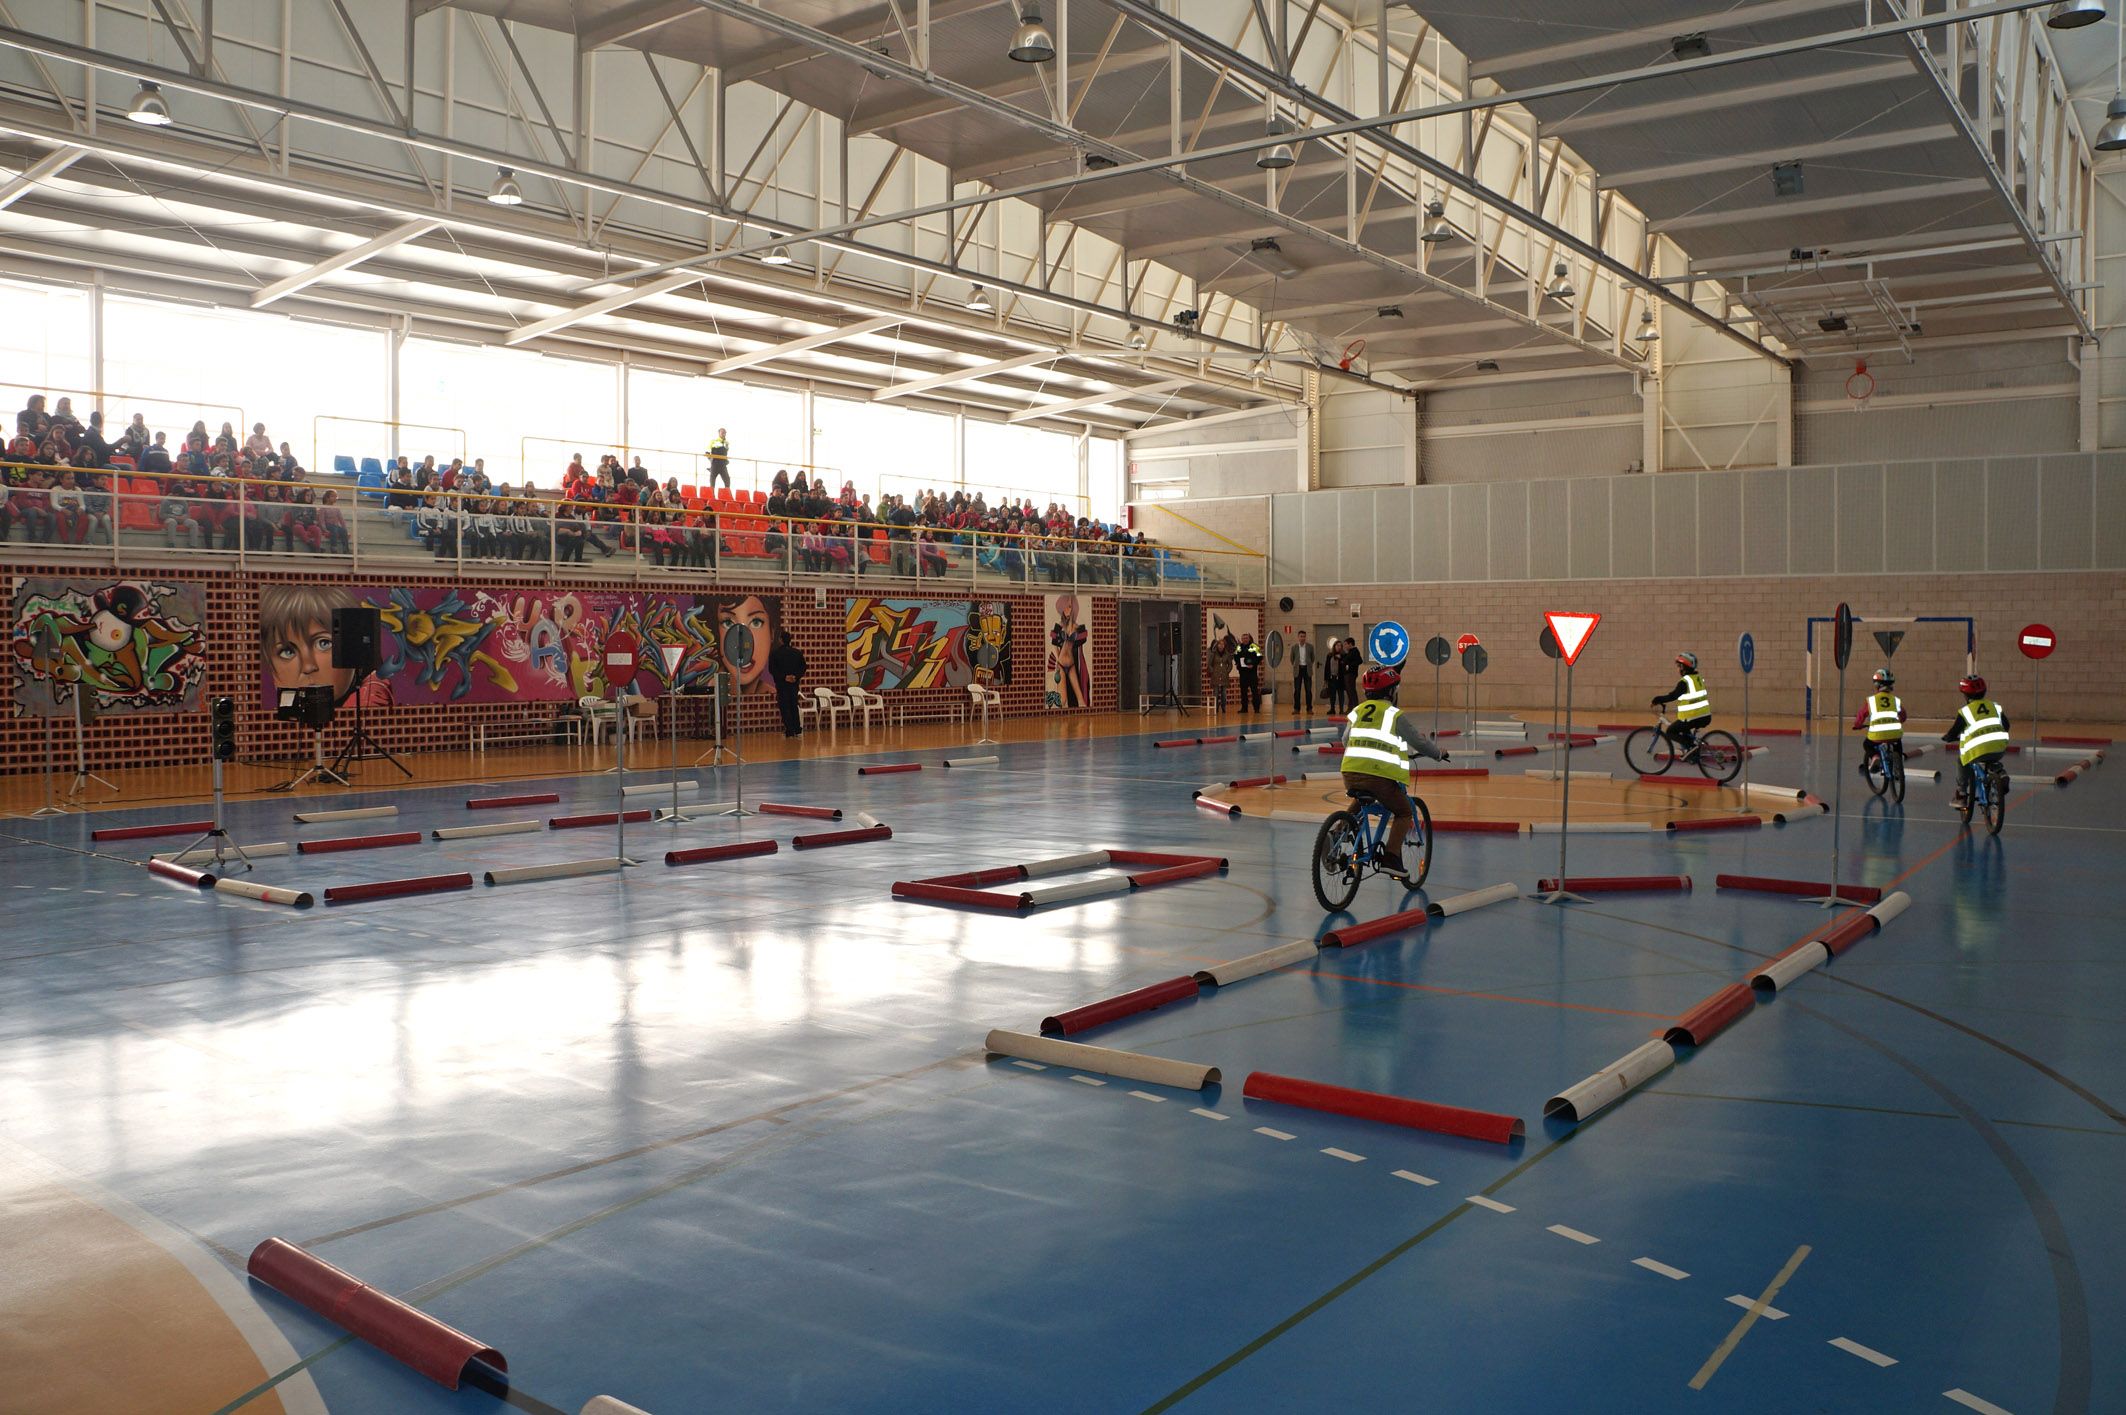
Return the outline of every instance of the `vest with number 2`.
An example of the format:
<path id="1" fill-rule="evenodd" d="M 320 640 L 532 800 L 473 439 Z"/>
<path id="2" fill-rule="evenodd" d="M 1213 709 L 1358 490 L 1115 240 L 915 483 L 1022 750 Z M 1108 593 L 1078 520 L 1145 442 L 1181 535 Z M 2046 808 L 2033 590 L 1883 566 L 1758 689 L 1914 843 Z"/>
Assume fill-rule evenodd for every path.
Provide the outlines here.
<path id="1" fill-rule="evenodd" d="M 1904 731 L 1901 716 L 1901 700 L 1893 693 L 1883 692 L 1870 695 L 1866 734 L 1868 741 L 1883 742 L 1903 739 Z"/>
<path id="2" fill-rule="evenodd" d="M 1961 764 L 1968 765 L 1983 759 L 2001 755 L 2009 744 L 2010 738 L 1998 706 L 1989 699 L 1979 699 L 1968 703 L 1958 711 L 1957 720 L 1963 729 L 1959 744 Z"/>
<path id="3" fill-rule="evenodd" d="M 1368 699 L 1350 712 L 1347 719 L 1349 727 L 1341 768 L 1345 772 L 1381 776 L 1408 787 L 1410 781 L 1410 747 L 1395 731 L 1401 710 L 1378 699 Z"/>
<path id="4" fill-rule="evenodd" d="M 1710 717 L 1712 710 L 1709 693 L 1703 676 L 1697 673 L 1685 673 L 1682 680 L 1686 691 L 1676 702 L 1678 721 L 1692 721 Z"/>

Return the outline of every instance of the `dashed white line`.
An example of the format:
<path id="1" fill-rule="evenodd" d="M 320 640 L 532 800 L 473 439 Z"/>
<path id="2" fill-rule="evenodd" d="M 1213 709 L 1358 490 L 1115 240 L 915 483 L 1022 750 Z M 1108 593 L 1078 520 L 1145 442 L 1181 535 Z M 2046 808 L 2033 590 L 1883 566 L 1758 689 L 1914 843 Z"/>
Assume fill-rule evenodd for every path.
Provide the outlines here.
<path id="1" fill-rule="evenodd" d="M 1500 1202 L 1483 1195 L 1472 1195 L 1466 1196 L 1464 1201 L 1501 1214 L 1513 1213 L 1517 1211 L 1514 1207 Z"/>
<path id="2" fill-rule="evenodd" d="M 1165 1097 L 1139 1090 L 1133 1090 L 1127 1093 L 1132 1097 L 1149 1102 L 1160 1103 L 1165 1102 Z"/>
<path id="3" fill-rule="evenodd" d="M 1684 1280 L 1690 1276 L 1687 1272 L 1647 1257 L 1633 1259 L 1633 1265 L 1673 1280 Z"/>
<path id="4" fill-rule="evenodd" d="M 1093 1086 L 1103 1087 L 1107 1084 L 1105 1080 L 1079 1074 L 1074 1074 L 1069 1078 L 1076 1082 Z"/>
<path id="5" fill-rule="evenodd" d="M 1328 1156 L 1355 1163 L 1365 1161 L 1364 1156 L 1333 1147 L 1325 1147 L 1320 1152 Z"/>
<path id="6" fill-rule="evenodd" d="M 2008 1410 L 1974 1395 L 1960 1388 L 1953 1388 L 1943 1393 L 1945 1398 L 1983 1415 L 2013 1415 Z"/>
<path id="7" fill-rule="evenodd" d="M 1266 1127 L 1256 1127 L 1254 1132 L 1279 1141 L 1289 1141 L 1297 1138 L 1291 1133 Z"/>
<path id="8" fill-rule="evenodd" d="M 1887 1367 L 1897 1364 L 1897 1360 L 1847 1338 L 1840 1337 L 1829 1340 L 1829 1344 L 1880 1367 Z"/>
<path id="9" fill-rule="evenodd" d="M 1205 1108 L 1199 1107 L 1191 1109 L 1190 1113 L 1199 1116 L 1212 1120 L 1223 1121 L 1229 1119 L 1228 1115 Z"/>
<path id="10" fill-rule="evenodd" d="M 1725 1299 L 1731 1304 L 1747 1310 L 1755 1304 L 1755 1299 L 1741 1294 L 1735 1294 Z M 1789 1316 L 1786 1312 L 1766 1305 L 1761 1314 L 1765 1320 L 1776 1321 L 1782 1320 Z"/>
<path id="11" fill-rule="evenodd" d="M 1016 1058 L 1011 1064 L 1018 1067 L 1034 1071 L 1043 1071 L 1048 1069 L 1046 1065 L 1031 1061 Z"/>
<path id="12" fill-rule="evenodd" d="M 80 892 L 93 895 L 103 895 L 105 891 L 98 889 L 89 889 L 85 888 Z"/>
<path id="13" fill-rule="evenodd" d="M 1583 1232 L 1560 1224 L 1549 1225 L 1547 1231 L 1580 1244 L 1589 1246 L 1597 1244 L 1602 1240 Z"/>
<path id="14" fill-rule="evenodd" d="M 1399 1178 L 1418 1185 L 1430 1187 L 1439 1184 L 1437 1180 L 1411 1171 L 1399 1169 L 1393 1172 L 1393 1177 Z"/>

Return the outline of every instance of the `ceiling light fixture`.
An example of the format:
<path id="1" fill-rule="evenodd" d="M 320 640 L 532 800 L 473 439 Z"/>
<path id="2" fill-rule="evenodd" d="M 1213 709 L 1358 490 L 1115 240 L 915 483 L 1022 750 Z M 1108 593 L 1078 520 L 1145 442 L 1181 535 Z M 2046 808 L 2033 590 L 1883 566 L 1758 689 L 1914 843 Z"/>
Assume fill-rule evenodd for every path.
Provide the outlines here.
<path id="1" fill-rule="evenodd" d="M 2060 30 L 2080 28 L 2100 21 L 2106 17 L 2107 8 L 2102 0 L 2064 0 L 2047 15 L 2045 23 L 2049 28 Z"/>
<path id="2" fill-rule="evenodd" d="M 1453 241 L 1457 234 L 1445 216 L 1445 206 L 1442 200 L 1434 199 L 1426 204 L 1425 215 L 1429 222 L 1420 239 L 1426 244 L 1439 244 Z"/>
<path id="3" fill-rule="evenodd" d="M 1570 302 L 1577 293 L 1569 280 L 1567 263 L 1561 260 L 1554 267 L 1554 279 L 1547 291 L 1548 297 L 1561 302 Z"/>
<path id="4" fill-rule="evenodd" d="M 1660 335 L 1656 325 L 1654 313 L 1650 310 L 1643 311 L 1637 337 L 1641 345 L 1649 345 L 1659 341 Z"/>
<path id="5" fill-rule="evenodd" d="M 126 117 L 134 122 L 149 126 L 170 126 L 174 121 L 166 100 L 155 83 L 142 81 L 138 90 L 129 103 Z"/>
<path id="6" fill-rule="evenodd" d="M 2107 152 L 2126 150 L 2126 23 L 2122 23 L 2118 30 L 2118 51 L 2115 63 L 2115 93 L 2106 110 L 2106 119 L 2092 143 L 2094 149 Z"/>
<path id="7" fill-rule="evenodd" d="M 1256 166 L 1263 170 L 1282 170 L 1292 167 L 1296 161 L 1296 154 L 1292 145 L 1288 142 L 1281 141 L 1259 152 L 1256 159 Z M 1265 136 L 1281 138 L 1288 136 L 1292 130 L 1291 125 L 1281 118 L 1272 116 L 1265 124 Z"/>
<path id="8" fill-rule="evenodd" d="M 791 264 L 793 259 L 787 246 L 779 244 L 771 248 L 761 259 L 762 263 L 771 266 L 782 266 Z"/>
<path id="9" fill-rule="evenodd" d="M 1008 54 L 1011 59 L 1024 63 L 1045 63 L 1053 61 L 1057 55 L 1053 36 L 1045 24 L 1038 6 L 1029 6 L 1020 12 L 1020 22 L 1015 31 Z"/>
<path id="10" fill-rule="evenodd" d="M 983 284 L 975 283 L 965 304 L 967 310 L 978 313 L 992 313 L 994 307 L 988 298 Z"/>
<path id="11" fill-rule="evenodd" d="M 512 167 L 499 167 L 486 199 L 492 204 L 511 207 L 522 205 L 525 199 L 520 185 L 516 179 Z"/>
<path id="12" fill-rule="evenodd" d="M 1129 326 L 1127 345 L 1130 350 L 1141 352 L 1148 348 L 1149 341 L 1140 326 L 1134 323 Z"/>

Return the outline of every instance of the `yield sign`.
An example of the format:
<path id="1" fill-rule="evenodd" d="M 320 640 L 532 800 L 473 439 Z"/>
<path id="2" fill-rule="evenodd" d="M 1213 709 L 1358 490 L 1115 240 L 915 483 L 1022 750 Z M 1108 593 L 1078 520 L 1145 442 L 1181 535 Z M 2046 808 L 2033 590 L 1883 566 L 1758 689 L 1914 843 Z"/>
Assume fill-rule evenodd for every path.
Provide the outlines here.
<path id="1" fill-rule="evenodd" d="M 1568 666 L 1573 665 L 1602 617 L 1598 614 L 1546 612 L 1545 618 Z"/>
<path id="2" fill-rule="evenodd" d="M 1882 651 L 1886 659 L 1893 656 L 1905 635 L 1905 631 L 1896 631 L 1880 630 L 1874 632 L 1873 637 Z"/>

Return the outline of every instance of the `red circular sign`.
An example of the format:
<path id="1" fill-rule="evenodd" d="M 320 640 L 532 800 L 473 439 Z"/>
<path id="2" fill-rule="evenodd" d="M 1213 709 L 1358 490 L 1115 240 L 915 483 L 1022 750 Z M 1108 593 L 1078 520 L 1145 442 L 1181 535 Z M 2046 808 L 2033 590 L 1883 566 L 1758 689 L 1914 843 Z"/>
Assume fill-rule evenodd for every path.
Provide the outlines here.
<path id="1" fill-rule="evenodd" d="M 2018 635 L 2018 646 L 2024 655 L 2032 659 L 2042 659 L 2050 655 L 2056 647 L 2056 638 L 2050 627 L 2034 623 L 2023 628 Z"/>
<path id="2" fill-rule="evenodd" d="M 1480 645 L 1480 639 L 1474 633 L 1463 633 L 1456 641 L 1457 652 L 1465 652 L 1469 649 Z"/>
<path id="3" fill-rule="evenodd" d="M 606 636 L 603 646 L 603 670 L 609 696 L 616 697 L 631 684 L 638 671 L 640 646 L 636 635 L 624 630 L 615 630 Z"/>

